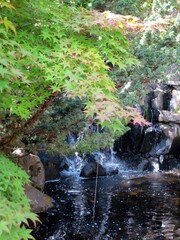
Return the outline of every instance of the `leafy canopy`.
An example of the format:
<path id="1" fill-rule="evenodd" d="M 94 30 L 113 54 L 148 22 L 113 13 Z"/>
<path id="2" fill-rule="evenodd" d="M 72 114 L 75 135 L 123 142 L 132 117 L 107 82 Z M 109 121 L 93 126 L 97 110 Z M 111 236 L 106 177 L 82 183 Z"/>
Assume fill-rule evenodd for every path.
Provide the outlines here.
<path id="1" fill-rule="evenodd" d="M 12 5 L 5 1 L 1 1 L 0 7 L 0 36 L 1 40 L 0 47 L 0 100 L 0 107 L 2 111 L 11 115 L 26 119 L 30 117 L 43 101 L 56 92 L 64 92 L 70 97 L 76 97 L 85 98 L 86 109 L 85 111 L 86 115 L 92 118 L 95 112 L 102 125 L 109 126 L 109 121 L 115 130 L 124 131 L 124 119 L 137 118 L 140 123 L 144 121 L 137 112 L 132 109 L 129 110 L 121 107 L 119 101 L 114 95 L 115 89 L 115 85 L 108 75 L 108 67 L 105 62 L 110 62 L 117 65 L 122 69 L 137 62 L 128 51 L 128 42 L 122 31 L 122 25 L 121 21 L 109 17 L 109 14 L 105 14 L 94 11 L 88 11 L 81 7 L 77 7 L 64 4 L 60 1 L 28 1 L 24 0 L 20 2 L 15 0 Z"/>

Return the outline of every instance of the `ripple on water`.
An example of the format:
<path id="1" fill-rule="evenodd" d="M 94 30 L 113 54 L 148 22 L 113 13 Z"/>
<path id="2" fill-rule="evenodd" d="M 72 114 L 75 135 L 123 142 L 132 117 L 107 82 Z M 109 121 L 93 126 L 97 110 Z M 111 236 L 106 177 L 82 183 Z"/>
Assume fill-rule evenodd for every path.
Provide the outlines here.
<path id="1" fill-rule="evenodd" d="M 56 207 L 41 215 L 43 224 L 39 226 L 34 234 L 37 240 L 102 240 L 163 240 L 180 239 L 180 197 L 180 190 L 179 179 L 170 175 L 160 174 L 153 174 L 145 176 L 139 173 L 132 172 L 128 175 L 127 172 L 121 175 L 101 178 L 98 179 L 98 186 L 95 216 L 96 217 L 92 218 L 94 201 L 94 192 L 95 180 L 85 180 L 73 177 L 68 177 L 60 182 L 46 183 L 46 192 L 54 198 L 56 202 Z"/>

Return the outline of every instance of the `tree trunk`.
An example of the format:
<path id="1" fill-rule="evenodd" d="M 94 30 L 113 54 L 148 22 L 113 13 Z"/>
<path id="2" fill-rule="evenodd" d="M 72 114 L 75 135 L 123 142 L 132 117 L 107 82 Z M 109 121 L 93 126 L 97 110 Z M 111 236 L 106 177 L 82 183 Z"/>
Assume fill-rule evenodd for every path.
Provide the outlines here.
<path id="1" fill-rule="evenodd" d="M 40 118 L 53 101 L 58 94 L 60 92 L 54 92 L 50 97 L 45 100 L 45 101 L 38 109 L 27 121 L 23 122 L 17 127 L 13 129 L 10 135 L 3 137 L 5 138 L 0 139 L 0 150 L 2 151 L 8 147 L 14 142 L 16 141 L 19 136 L 25 133 L 28 129 L 30 127 Z"/>

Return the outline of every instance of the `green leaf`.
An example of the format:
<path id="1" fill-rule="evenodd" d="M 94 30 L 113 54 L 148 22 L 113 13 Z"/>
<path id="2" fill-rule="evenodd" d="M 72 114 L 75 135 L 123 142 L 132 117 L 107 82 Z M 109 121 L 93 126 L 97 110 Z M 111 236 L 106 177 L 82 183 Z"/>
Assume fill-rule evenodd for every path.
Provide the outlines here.
<path id="1" fill-rule="evenodd" d="M 10 233 L 9 224 L 7 221 L 1 220 L 0 223 L 0 237 L 4 231 L 8 233 Z"/>
<path id="2" fill-rule="evenodd" d="M 4 90 L 9 90 L 10 89 L 9 82 L 5 80 L 0 80 L 0 90 L 1 94 Z"/>
<path id="3" fill-rule="evenodd" d="M 9 18 L 5 17 L 4 16 L 3 23 L 4 25 L 7 32 L 8 32 L 9 28 L 10 29 L 15 33 L 13 34 L 16 34 L 16 30 L 12 22 L 7 19 Z"/>

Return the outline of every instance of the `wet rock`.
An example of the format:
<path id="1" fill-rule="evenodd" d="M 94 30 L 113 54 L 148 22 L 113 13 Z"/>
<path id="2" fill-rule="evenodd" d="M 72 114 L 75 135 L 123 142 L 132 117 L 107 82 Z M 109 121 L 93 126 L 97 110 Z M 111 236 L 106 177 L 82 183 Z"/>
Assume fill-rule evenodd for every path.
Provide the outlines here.
<path id="1" fill-rule="evenodd" d="M 180 157 L 176 157 L 173 155 L 166 155 L 164 160 L 162 164 L 162 169 L 167 170 L 179 169 L 180 171 Z"/>
<path id="2" fill-rule="evenodd" d="M 136 154 L 140 154 L 144 158 L 163 156 L 169 154 L 176 155 L 180 154 L 180 115 L 179 111 L 180 105 L 180 92 L 179 65 L 175 64 L 168 68 L 168 84 L 157 83 L 153 83 L 146 86 L 147 94 L 144 101 L 143 111 L 146 119 L 152 123 L 152 125 L 148 127 L 134 126 L 130 126 L 132 129 L 122 136 L 115 143 L 115 150 L 121 158 L 128 153 Z M 147 163 L 144 163 L 138 167 L 146 168 Z"/>
<path id="3" fill-rule="evenodd" d="M 117 154 L 121 156 L 123 154 L 128 152 L 132 152 L 133 150 L 133 142 L 131 136 L 132 138 L 131 131 L 128 131 L 118 139 L 115 141 L 114 145 L 114 149 L 117 153 Z"/>
<path id="4" fill-rule="evenodd" d="M 50 208 L 53 207 L 53 199 L 47 195 L 43 193 L 37 189 L 30 185 L 27 185 L 24 187 L 26 196 L 30 199 L 31 212 L 38 213 L 46 211 Z"/>
<path id="5" fill-rule="evenodd" d="M 64 159 L 58 155 L 51 155 L 44 151 L 40 151 L 38 154 L 44 166 L 45 172 L 45 179 L 46 181 L 51 180 L 59 179 L 60 173 L 61 171 L 66 170 L 67 170 L 69 166 L 68 165 L 65 159 Z"/>
<path id="6" fill-rule="evenodd" d="M 143 160 L 138 166 L 138 170 L 141 171 L 153 171 L 153 167 L 152 166 L 148 160 Z"/>
<path id="7" fill-rule="evenodd" d="M 47 162 L 51 162 L 55 164 L 60 164 L 63 159 L 58 155 L 53 155 L 49 154 L 45 151 L 40 151 L 39 150 L 38 155 L 41 160 L 43 164 Z"/>
<path id="8" fill-rule="evenodd" d="M 45 181 L 54 180 L 59 179 L 60 175 L 59 166 L 57 164 L 50 162 L 46 162 L 45 164 L 44 162 L 45 174 Z"/>
<path id="9" fill-rule="evenodd" d="M 174 175 L 179 176 L 180 178 L 180 167 L 179 165 L 179 169 L 174 168 L 171 173 Z"/>
<path id="10" fill-rule="evenodd" d="M 160 167 L 158 158 L 154 158 L 152 157 L 148 159 L 144 159 L 138 166 L 138 170 L 141 171 L 151 171 L 155 172 L 159 171 Z"/>
<path id="11" fill-rule="evenodd" d="M 156 149 L 157 145 L 161 142 L 163 138 L 163 134 L 161 130 L 158 126 L 154 126 L 147 128 L 145 131 L 144 137 L 140 151 L 142 153 L 149 153 L 151 156 L 156 155 Z"/>
<path id="12" fill-rule="evenodd" d="M 119 172 L 118 168 L 115 168 L 111 167 L 107 169 L 106 170 L 106 175 L 110 176 L 118 174 Z"/>
<path id="13" fill-rule="evenodd" d="M 180 157 L 180 136 L 176 137 L 173 139 L 169 153 L 170 154 L 179 155 Z"/>
<path id="14" fill-rule="evenodd" d="M 131 128 L 131 141 L 133 146 L 132 148 L 133 152 L 137 153 L 139 152 L 143 141 L 144 133 L 144 128 L 142 126 L 138 125 L 133 125 Z"/>
<path id="15" fill-rule="evenodd" d="M 106 176 L 107 174 L 105 168 L 100 164 L 96 162 L 90 162 L 86 164 L 82 169 L 80 173 L 80 176 L 83 177 L 96 177 L 97 173 L 97 169 L 98 171 L 98 176 Z"/>

